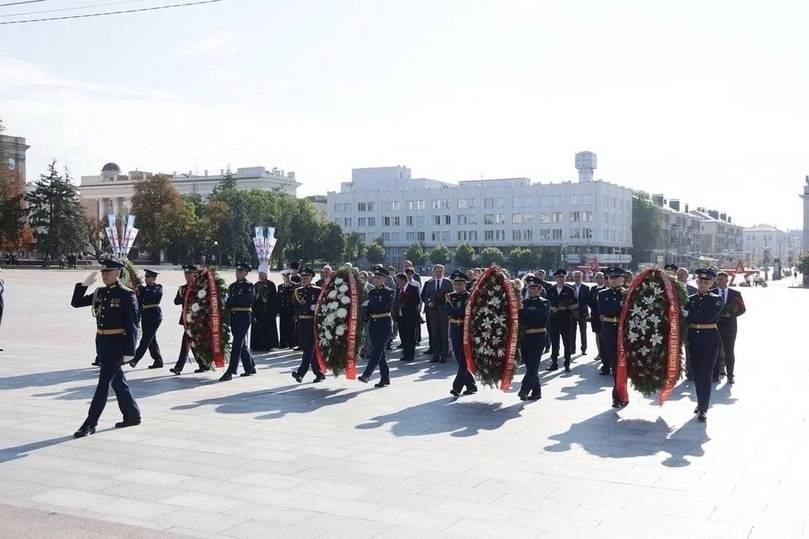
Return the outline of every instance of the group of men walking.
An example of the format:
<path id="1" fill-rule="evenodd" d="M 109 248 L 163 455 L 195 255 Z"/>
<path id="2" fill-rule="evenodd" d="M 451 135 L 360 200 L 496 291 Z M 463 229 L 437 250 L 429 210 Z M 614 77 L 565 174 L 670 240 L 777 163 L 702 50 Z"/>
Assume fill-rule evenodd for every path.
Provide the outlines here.
<path id="1" fill-rule="evenodd" d="M 518 395 L 521 400 L 537 400 L 542 397 L 538 370 L 542 354 L 550 349 L 549 371 L 557 370 L 561 351 L 565 371 L 569 373 L 578 333 L 582 356 L 588 352 L 587 321 L 595 334 L 601 375 L 615 374 L 617 361 L 617 321 L 632 274 L 618 267 L 596 273 L 593 287 L 582 282 L 582 272 L 572 272 L 573 282 L 568 284 L 566 270 L 553 272 L 554 282 L 546 281 L 544 269 L 525 276 L 519 311 L 522 338 L 519 346 L 526 370 Z M 381 380 L 374 386 L 381 388 L 391 385 L 386 355 L 396 325 L 401 340 L 402 362 L 413 361 L 422 323 L 422 305 L 427 324 L 431 362 L 446 363 L 451 351 L 459 367 L 450 392 L 455 397 L 477 393 L 475 381 L 467 368 L 463 344 L 463 319 L 471 288 L 479 273 L 456 271 L 447 279 L 442 265 L 433 266 L 432 278 L 421 284 L 422 278 L 407 261 L 403 272 L 393 274 L 381 265 L 374 266 L 366 305 L 369 348 L 368 364 L 358 380 L 366 384 L 378 366 Z M 94 432 L 112 386 L 123 417 L 117 428 L 139 425 L 142 417 L 121 369 L 123 363 L 135 367 L 148 351 L 153 361 L 149 368 L 163 368 L 163 358 L 155 335 L 162 321 L 162 285 L 157 283 L 157 271 L 145 270 L 145 283 L 133 292 L 118 282 L 123 265 L 114 259 L 104 260 L 101 273 L 104 286 L 88 294 L 87 289 L 95 280 L 95 272 L 75 286 L 71 306 L 91 306 L 97 323 L 96 360 L 102 369 L 87 418 L 73 436 L 82 437 Z M 257 373 L 251 351 L 298 347 L 302 352 L 301 364 L 291 375 L 299 383 L 311 367 L 317 383 L 326 379 L 314 356 L 314 316 L 321 285 L 331 272 L 327 266 L 317 284 L 313 284 L 314 270 L 294 263 L 282 273 L 283 283 L 277 287 L 268 278 L 268 268 L 260 265 L 256 284 L 246 280 L 252 268 L 244 262 L 236 265 L 236 281 L 229 286 L 226 302 L 232 336 L 230 362 L 220 381 L 230 381 L 242 363 L 244 377 Z M 689 300 L 682 313 L 687 319 L 686 357 L 688 379 L 694 379 L 698 400 L 696 415 L 705 422 L 712 384 L 722 375 L 718 361 L 721 350 L 729 383 L 734 383 L 736 320 L 745 310 L 740 292 L 728 288 L 728 275 L 713 268 L 697 270 L 697 287 L 688 284 L 688 270 L 666 266 L 688 290 Z M 173 303 L 182 305 L 180 323 L 184 327 L 178 360 L 170 371 L 179 376 L 193 347 L 184 323 L 189 309 L 186 297 L 198 268 L 190 264 L 183 266 L 186 282 L 178 290 Z M 197 358 L 196 374 L 212 369 Z M 613 388 L 613 408 L 625 406 Z M 142 329 L 140 344 L 136 345 L 139 321 Z M 281 314 L 280 333 L 274 318 Z M 246 337 L 252 324 L 251 339 Z"/>

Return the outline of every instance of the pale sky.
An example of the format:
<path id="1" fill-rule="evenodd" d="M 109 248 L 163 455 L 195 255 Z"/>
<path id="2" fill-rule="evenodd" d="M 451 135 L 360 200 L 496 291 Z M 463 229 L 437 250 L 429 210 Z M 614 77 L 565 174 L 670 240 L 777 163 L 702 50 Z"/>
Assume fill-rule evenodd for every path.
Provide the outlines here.
<path id="1" fill-rule="evenodd" d="M 524 176 L 543 182 L 575 179 L 574 153 L 588 148 L 599 155 L 596 177 L 726 212 L 743 225 L 767 223 L 790 229 L 802 227 L 801 193 L 809 167 L 809 47 L 806 35 L 809 7 L 807 1 L 548 1 L 227 0 L 203 6 L 69 21 L 0 26 L 0 113 L 9 134 L 29 139 L 28 179 L 33 181 L 54 157 L 77 177 L 97 173 L 105 162 L 115 161 L 123 168 L 165 172 L 261 165 L 295 171 L 303 186 L 298 194 L 324 194 L 350 178 L 350 168 L 404 164 L 417 176 L 446 180 Z M 114 2 L 110 0 L 52 0 L 0 8 L 0 21 L 80 13 L 82 9 L 12 18 L 9 14 Z M 154 6 L 175 0 L 132 0 L 84 12 Z"/>

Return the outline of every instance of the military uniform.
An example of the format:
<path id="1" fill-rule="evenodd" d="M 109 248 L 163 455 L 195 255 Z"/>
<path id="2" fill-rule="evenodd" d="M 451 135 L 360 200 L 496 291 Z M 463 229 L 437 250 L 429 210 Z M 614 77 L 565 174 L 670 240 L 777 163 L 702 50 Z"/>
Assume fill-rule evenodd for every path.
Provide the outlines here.
<path id="1" fill-rule="evenodd" d="M 220 381 L 229 381 L 237 372 L 240 358 L 244 371 L 240 376 L 248 376 L 256 373 L 255 365 L 247 344 L 247 333 L 253 320 L 252 307 L 255 291 L 253 283 L 248 282 L 245 278 L 239 278 L 229 286 L 227 298 L 225 307 L 229 314 L 229 319 L 232 336 L 231 352 L 229 365 L 227 370 L 220 379 Z M 247 263 L 239 263 L 235 266 L 237 272 L 243 271 L 248 272 L 252 269 Z"/>
<path id="2" fill-rule="evenodd" d="M 602 325 L 600 318 L 600 313 L 598 309 L 598 294 L 607 288 L 605 285 L 599 286 L 593 286 L 590 303 L 591 327 L 592 331 L 595 335 L 598 353 L 598 359 L 600 359 L 602 365 L 599 372 L 604 375 L 609 374 L 609 368 L 606 363 L 603 353 L 600 333 Z"/>
<path id="3" fill-rule="evenodd" d="M 181 341 L 181 347 L 177 361 L 174 367 L 168 370 L 176 375 L 180 375 L 187 360 L 190 351 L 198 367 L 194 372 L 199 373 L 211 370 L 211 367 L 206 366 L 194 355 L 190 337 L 184 329 Z M 188 285 L 183 283 L 178 289 L 173 301 L 175 305 L 183 306 Z M 195 265 L 189 264 L 181 266 L 185 274 L 195 273 L 199 270 Z M 187 314 L 186 310 L 181 308 L 179 324 L 185 328 L 184 320 Z"/>
<path id="4" fill-rule="evenodd" d="M 252 308 L 254 319 L 250 336 L 250 350 L 255 351 L 269 351 L 279 346 L 277 326 L 276 325 L 277 291 L 275 283 L 269 280 L 258 280 L 254 286 L 255 293 Z"/>
<path id="5" fill-rule="evenodd" d="M 148 350 L 153 361 L 150 369 L 163 367 L 163 360 L 156 337 L 156 333 L 162 322 L 162 310 L 160 304 L 163 293 L 162 285 L 156 283 L 151 285 L 147 284 L 139 286 L 137 294 L 140 311 L 141 329 L 141 339 L 130 366 L 135 367 Z M 145 270 L 146 275 L 155 277 L 159 274 L 151 270 Z"/>
<path id="6" fill-rule="evenodd" d="M 624 289 L 619 286 L 606 288 L 598 293 L 597 298 L 598 311 L 601 322 L 600 336 L 602 352 L 602 360 L 608 374 L 612 370 L 614 384 L 612 393 L 613 407 L 622 407 L 627 404 L 618 399 L 616 374 L 618 338 L 617 326 L 624 300 Z M 622 276 L 624 271 L 620 268 L 608 268 L 605 272 L 608 278 Z"/>
<path id="7" fill-rule="evenodd" d="M 558 366 L 558 361 L 560 342 L 560 337 L 564 348 L 564 369 L 569 372 L 572 353 L 572 323 L 573 317 L 572 310 L 565 309 L 551 312 L 549 325 L 551 344 L 551 358 L 552 362 L 548 370 L 556 370 Z M 547 290 L 547 298 L 552 308 L 556 309 L 576 304 L 574 287 L 564 283 L 560 289 L 555 283 Z M 565 270 L 557 270 L 554 275 L 566 275 Z"/>
<path id="8" fill-rule="evenodd" d="M 466 386 L 465 395 L 477 393 L 477 388 L 474 378 L 468 369 L 466 356 L 464 352 L 464 322 L 466 306 L 471 293 L 465 290 L 459 292 L 455 291 L 448 293 L 446 307 L 449 320 L 449 336 L 452 350 L 458 366 L 457 373 L 452 385 L 451 395 L 458 397 Z M 453 282 L 466 282 L 468 277 L 457 269 L 450 277 Z"/>
<path id="9" fill-rule="evenodd" d="M 688 346 L 695 382 L 698 404 L 695 413 L 699 414 L 699 420 L 705 421 L 710 402 L 711 387 L 713 370 L 719 355 L 721 344 L 721 340 L 717 325 L 723 307 L 721 298 L 718 294 L 710 292 L 703 294 L 698 292 L 689 296 L 689 301 L 686 307 L 688 324 Z M 700 269 L 695 272 L 701 278 L 716 278 L 716 272 L 711 269 Z"/>
<path id="10" fill-rule="evenodd" d="M 321 371 L 318 363 L 314 355 L 314 318 L 316 305 L 320 294 L 320 288 L 310 284 L 306 286 L 300 286 L 294 291 L 293 304 L 296 315 L 296 326 L 299 345 L 303 353 L 300 366 L 292 375 L 299 383 L 311 367 L 315 377 L 314 382 L 319 382 L 325 379 L 325 375 Z M 303 268 L 299 271 L 301 276 L 314 276 L 314 271 L 309 268 Z"/>
<path id="11" fill-rule="evenodd" d="M 378 364 L 380 371 L 380 381 L 374 387 L 384 387 L 390 385 L 389 369 L 386 361 L 385 354 L 387 343 L 392 331 L 392 321 L 391 312 L 393 307 L 395 292 L 391 289 L 384 286 L 375 287 L 368 292 L 368 299 L 367 312 L 369 317 L 368 326 L 368 334 L 371 344 L 371 350 L 369 360 L 363 374 L 357 379 L 366 384 Z M 389 272 L 385 268 L 377 267 L 373 273 L 378 276 L 389 276 Z"/>
<path id="12" fill-rule="evenodd" d="M 519 311 L 519 318 L 522 336 L 520 344 L 520 353 L 526 367 L 526 371 L 518 395 L 521 400 L 537 400 L 541 398 L 541 386 L 538 371 L 544 347 L 546 331 L 550 313 L 550 302 L 539 295 L 535 297 L 528 296 L 522 301 L 522 305 Z M 534 276 L 529 276 L 526 280 L 527 288 L 536 287 L 541 289 L 541 280 Z"/>
<path id="13" fill-rule="evenodd" d="M 413 361 L 415 357 L 417 327 L 419 326 L 419 314 L 420 292 L 419 287 L 411 282 L 405 284 L 403 288 L 399 291 L 398 310 L 399 308 L 398 318 L 399 334 L 401 342 L 402 354 L 401 361 Z"/>
<path id="14" fill-rule="evenodd" d="M 93 433 L 106 404 L 110 385 L 115 393 L 119 408 L 123 416 L 123 422 L 117 423 L 115 427 L 124 427 L 139 424 L 141 420 L 140 410 L 132 395 L 121 367 L 123 360 L 134 355 L 137 336 L 137 316 L 138 304 L 134 292 L 117 282 L 107 286 L 97 288 L 92 294 L 85 294 L 92 279 L 75 285 L 71 305 L 76 308 L 91 306 L 96 319 L 97 331 L 95 339 L 97 355 L 101 363 L 98 383 L 92 399 L 87 418 L 73 436 L 82 437 Z M 120 271 L 123 265 L 114 260 L 104 260 L 102 271 Z"/>
<path id="15" fill-rule="evenodd" d="M 298 285 L 291 282 L 278 285 L 276 299 L 276 307 L 279 317 L 279 329 L 280 333 L 279 340 L 279 346 L 283 349 L 297 347 L 297 340 L 295 320 L 295 312 L 293 295 Z"/>

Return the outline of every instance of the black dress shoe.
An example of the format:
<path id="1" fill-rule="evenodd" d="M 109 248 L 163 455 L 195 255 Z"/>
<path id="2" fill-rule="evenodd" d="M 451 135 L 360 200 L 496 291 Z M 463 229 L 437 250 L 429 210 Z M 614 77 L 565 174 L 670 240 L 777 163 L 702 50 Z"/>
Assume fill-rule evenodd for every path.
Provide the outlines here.
<path id="1" fill-rule="evenodd" d="M 564 368 L 564 372 L 569 373 L 571 372 L 571 370 L 569 366 L 565 365 Z"/>
<path id="2" fill-rule="evenodd" d="M 729 375 L 728 378 L 727 383 L 730 384 L 734 384 L 735 382 L 735 378 L 733 375 Z"/>
<path id="3" fill-rule="evenodd" d="M 326 380 L 326 377 L 322 375 L 318 376 L 316 376 L 316 377 L 313 381 L 313 383 L 318 383 L 323 381 Z"/>
<path id="4" fill-rule="evenodd" d="M 456 390 L 457 389 L 452 389 L 450 392 L 451 395 L 457 398 L 458 397 L 461 395 L 460 391 Z"/>
<path id="5" fill-rule="evenodd" d="M 138 418 L 136 419 L 132 419 L 130 420 L 124 419 L 124 421 L 116 423 L 114 428 L 123 428 L 140 425 L 141 424 L 141 420 L 142 419 Z"/>
<path id="6" fill-rule="evenodd" d="M 701 411 L 698 415 L 698 420 L 701 422 L 705 422 L 707 421 L 707 417 L 706 413 L 702 412 Z"/>
<path id="7" fill-rule="evenodd" d="M 712 379 L 714 383 L 718 383 L 720 381 L 720 377 L 716 376 L 714 377 L 712 378 L 714 379 Z"/>
<path id="8" fill-rule="evenodd" d="M 549 371 L 553 371 L 558 370 L 558 364 L 554 363 L 553 363 L 545 370 Z"/>
<path id="9" fill-rule="evenodd" d="M 477 393 L 478 390 L 476 389 L 468 389 L 463 392 L 463 395 L 472 395 L 476 393 Z"/>
<path id="10" fill-rule="evenodd" d="M 96 361 L 96 362 L 91 363 L 91 366 L 95 366 L 100 367 L 100 363 Z"/>
<path id="11" fill-rule="evenodd" d="M 698 414 L 700 411 L 698 406 L 697 408 L 695 408 L 693 412 L 694 414 Z"/>
<path id="12" fill-rule="evenodd" d="M 374 385 L 374 387 L 381 388 L 385 387 L 391 384 L 380 381 Z"/>
<path id="13" fill-rule="evenodd" d="M 541 398 L 541 394 L 533 394 L 528 396 L 528 399 L 532 401 L 540 400 Z"/>
<path id="14" fill-rule="evenodd" d="M 368 378 L 363 376 L 359 376 L 358 378 L 357 376 L 357 380 L 365 384 L 367 384 L 369 380 Z"/>
<path id="15" fill-rule="evenodd" d="M 242 373 L 238 376 L 243 377 L 247 377 L 251 375 L 252 373 L 251 371 L 247 371 Z"/>
<path id="16" fill-rule="evenodd" d="M 445 357 L 443 357 L 439 359 L 439 363 L 443 363 L 441 364 L 447 363 L 448 359 Z"/>
<path id="17" fill-rule="evenodd" d="M 128 363 L 130 367 L 135 368 L 138 362 L 138 360 L 134 360 L 134 359 L 128 362 Z"/>
<path id="18" fill-rule="evenodd" d="M 228 381 L 232 380 L 232 374 L 228 372 L 224 373 L 219 379 L 220 382 Z"/>
<path id="19" fill-rule="evenodd" d="M 96 427 L 88 427 L 83 425 L 73 434 L 74 438 L 81 438 L 96 432 Z"/>
<path id="20" fill-rule="evenodd" d="M 206 372 L 212 369 L 209 368 L 211 367 L 199 367 L 192 372 L 197 373 L 199 373 Z"/>
<path id="21" fill-rule="evenodd" d="M 603 366 L 599 369 L 599 374 L 602 375 L 608 375 L 610 374 L 610 370 L 609 367 Z"/>
<path id="22" fill-rule="evenodd" d="M 149 366 L 148 365 L 148 369 L 152 369 L 163 368 L 164 366 L 162 362 L 160 363 L 159 363 L 156 362 Z"/>
<path id="23" fill-rule="evenodd" d="M 180 375 L 182 373 L 179 370 L 173 367 L 169 369 L 170 372 L 176 375 Z"/>
<path id="24" fill-rule="evenodd" d="M 292 372 L 291 375 L 298 383 L 301 383 L 302 379 L 302 377 L 296 372 Z"/>
<path id="25" fill-rule="evenodd" d="M 526 401 L 528 397 L 527 394 L 526 394 L 521 391 L 519 391 L 518 394 L 519 399 L 522 401 Z"/>
<path id="26" fill-rule="evenodd" d="M 300 351 L 303 349 L 299 346 L 297 346 L 292 350 L 296 351 Z"/>

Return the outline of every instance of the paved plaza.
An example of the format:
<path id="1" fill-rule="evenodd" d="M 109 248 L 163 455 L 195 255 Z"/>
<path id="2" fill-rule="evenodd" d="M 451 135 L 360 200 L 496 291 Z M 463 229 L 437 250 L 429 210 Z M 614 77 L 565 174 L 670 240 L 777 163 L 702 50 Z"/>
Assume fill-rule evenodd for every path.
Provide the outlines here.
<path id="1" fill-rule="evenodd" d="M 322 384 L 295 383 L 289 375 L 300 354 L 286 351 L 257 355 L 258 375 L 217 384 L 219 373 L 171 375 L 167 369 L 176 360 L 180 340 L 179 309 L 170 302 L 183 276 L 177 271 L 162 272 L 164 321 L 157 336 L 167 364 L 163 370 L 147 370 L 148 358 L 126 373 L 143 414 L 143 425 L 117 431 L 112 425 L 122 419 L 112 396 L 95 435 L 76 440 L 71 434 L 84 420 L 97 377 L 94 358 L 94 322 L 89 310 L 69 307 L 73 287 L 87 272 L 6 270 L 6 307 L 0 335 L 0 447 L 0 537 L 159 537 L 163 536 L 244 537 L 442 537 L 667 537 L 780 538 L 809 536 L 809 427 L 806 389 L 809 385 L 805 307 L 809 291 L 788 288 L 789 280 L 763 289 L 741 289 L 749 310 L 739 321 L 736 385 L 717 385 L 707 425 L 696 422 L 693 386 L 682 382 L 663 408 L 633 392 L 630 405 L 618 413 L 610 407 L 611 378 L 597 375 L 593 334 L 588 356 L 575 356 L 572 373 L 543 373 L 543 399 L 522 403 L 515 393 L 483 388 L 478 394 L 455 400 L 448 394 L 456 364 L 435 365 L 420 359 L 411 365 L 392 360 L 392 386 L 382 389 L 333 376 Z"/>

